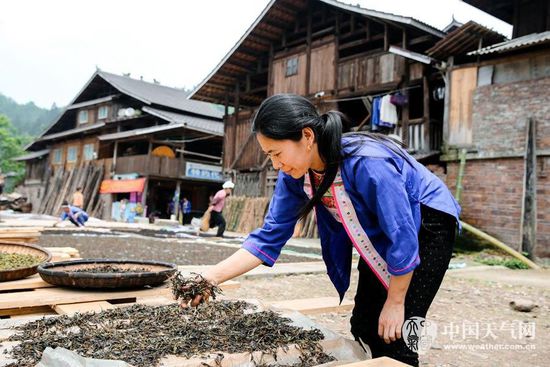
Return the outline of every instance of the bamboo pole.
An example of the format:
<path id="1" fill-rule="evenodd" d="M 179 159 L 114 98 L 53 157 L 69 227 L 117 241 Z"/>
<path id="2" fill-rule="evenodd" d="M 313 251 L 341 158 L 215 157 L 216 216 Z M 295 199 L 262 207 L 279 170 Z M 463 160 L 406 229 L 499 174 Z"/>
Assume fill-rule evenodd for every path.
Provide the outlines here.
<path id="1" fill-rule="evenodd" d="M 501 249 L 507 253 L 521 261 L 531 268 L 533 269 L 540 270 L 541 267 L 520 253 L 497 239 L 478 229 L 462 221 L 461 222 L 462 228 L 479 237 L 485 240 L 491 244 Z"/>

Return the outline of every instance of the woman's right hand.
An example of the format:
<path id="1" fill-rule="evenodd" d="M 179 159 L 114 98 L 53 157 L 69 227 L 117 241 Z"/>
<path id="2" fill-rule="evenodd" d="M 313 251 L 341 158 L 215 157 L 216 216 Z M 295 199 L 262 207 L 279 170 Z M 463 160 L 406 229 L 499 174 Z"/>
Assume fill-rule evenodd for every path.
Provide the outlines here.
<path id="1" fill-rule="evenodd" d="M 217 286 L 226 281 L 248 272 L 260 265 L 263 262 L 246 250 L 241 248 L 231 255 L 231 256 L 205 271 L 201 276 L 213 285 Z M 201 303 L 206 301 L 210 298 L 211 294 L 201 294 L 194 297 L 189 303 L 192 306 L 196 307 Z M 187 303 L 186 305 L 181 307 L 188 307 Z"/>
<path id="2" fill-rule="evenodd" d="M 196 307 L 202 303 L 204 302 L 208 302 L 210 298 L 212 295 L 210 290 L 206 289 L 202 294 L 199 294 L 195 296 L 192 300 L 181 300 L 180 298 L 180 306 L 184 308 L 188 307 L 189 306 Z M 219 284 L 205 273 L 198 276 L 197 275 L 197 280 L 200 276 L 201 277 L 206 280 L 212 285 L 216 287 Z"/>

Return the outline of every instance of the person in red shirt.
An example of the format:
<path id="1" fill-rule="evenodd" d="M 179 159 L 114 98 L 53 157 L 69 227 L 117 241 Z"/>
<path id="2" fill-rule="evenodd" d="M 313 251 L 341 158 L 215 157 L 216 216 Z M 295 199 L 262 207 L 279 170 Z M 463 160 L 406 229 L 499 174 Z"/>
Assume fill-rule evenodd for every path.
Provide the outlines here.
<path id="1" fill-rule="evenodd" d="M 225 204 L 225 200 L 227 196 L 231 195 L 233 189 L 235 185 L 230 181 L 226 181 L 222 186 L 222 190 L 219 190 L 214 196 L 211 201 L 209 209 L 211 211 L 210 224 L 210 228 L 218 227 L 217 233 L 217 237 L 222 237 L 226 227 L 226 222 L 222 214 L 223 209 Z"/>

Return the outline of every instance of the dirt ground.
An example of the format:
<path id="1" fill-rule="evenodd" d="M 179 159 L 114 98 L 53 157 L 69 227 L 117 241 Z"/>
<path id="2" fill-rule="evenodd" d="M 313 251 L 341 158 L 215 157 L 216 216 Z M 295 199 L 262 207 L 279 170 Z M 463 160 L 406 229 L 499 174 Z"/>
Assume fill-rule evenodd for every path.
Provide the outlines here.
<path id="1" fill-rule="evenodd" d="M 550 287 L 530 286 L 518 283 L 510 285 L 504 277 L 500 280 L 492 278 L 469 279 L 465 277 L 446 276 L 427 318 L 437 324 L 437 336 L 429 351 L 420 357 L 421 366 L 531 366 L 550 366 Z M 234 252 L 236 248 L 201 243 L 191 240 L 174 240 L 137 236 L 72 235 L 59 233 L 41 235 L 40 244 L 44 246 L 71 246 L 77 248 L 83 257 L 153 259 L 174 262 L 180 265 L 214 264 Z M 255 298 L 265 302 L 326 296 L 338 296 L 326 274 L 307 275 L 293 275 L 240 279 L 242 288 L 225 292 L 225 296 L 233 298 Z M 338 313 L 327 313 L 311 316 L 315 321 L 346 337 L 351 337 L 349 330 L 350 312 Z M 508 303 L 517 299 L 528 299 L 539 305 L 532 312 L 524 313 L 512 310 Z M 353 270 L 350 289 L 345 297 L 353 299 L 357 284 L 357 271 Z M 305 257 L 282 255 L 280 261 L 285 262 L 308 261 L 313 259 Z M 471 263 L 471 257 L 460 255 L 453 260 Z M 293 248 L 298 252 L 319 253 L 316 249 Z M 515 273 L 507 272 L 508 278 Z"/>
<path id="2" fill-rule="evenodd" d="M 429 311 L 428 319 L 436 322 L 438 329 L 436 340 L 427 354 L 420 357 L 421 366 L 439 366 L 443 367 L 458 366 L 548 366 L 550 357 L 550 290 L 530 287 L 522 287 L 492 282 L 456 278 L 447 276 Z M 323 274 L 313 275 L 283 276 L 274 278 L 241 280 L 241 289 L 226 292 L 226 296 L 244 298 L 257 298 L 264 301 L 272 301 L 337 295 L 327 276 Z M 347 337 L 351 337 L 349 330 L 350 311 L 345 313 L 328 313 L 312 316 L 315 321 Z M 528 314 L 512 310 L 508 303 L 517 298 L 530 299 L 540 306 Z M 352 299 L 357 285 L 357 271 L 354 270 L 351 285 L 346 297 Z M 448 348 L 521 348 L 525 350 L 452 350 Z M 534 325 L 534 330 L 523 330 L 520 325 L 529 326 Z"/>

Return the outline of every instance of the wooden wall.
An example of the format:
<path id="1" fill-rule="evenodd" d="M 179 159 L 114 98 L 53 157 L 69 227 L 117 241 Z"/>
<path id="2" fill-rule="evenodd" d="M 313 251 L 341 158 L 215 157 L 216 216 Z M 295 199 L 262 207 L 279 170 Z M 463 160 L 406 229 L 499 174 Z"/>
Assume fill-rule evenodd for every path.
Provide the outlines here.
<path id="1" fill-rule="evenodd" d="M 308 82 L 307 69 L 307 51 L 302 47 L 295 48 L 295 51 L 275 54 L 272 65 L 271 82 L 272 88 L 269 94 L 288 93 L 292 93 L 302 95 L 314 94 L 320 91 L 332 92 L 335 85 L 334 67 L 336 51 L 336 47 L 334 37 L 319 40 L 312 45 L 310 55 L 310 63 L 309 88 L 306 88 Z M 298 57 L 298 74 L 286 77 L 287 60 Z"/>
<path id="2" fill-rule="evenodd" d="M 249 110 L 241 110 L 236 123 L 235 114 L 228 116 L 225 121 L 223 165 L 224 169 L 230 169 L 235 162 L 233 169 L 245 169 L 259 167 L 265 158 L 255 138 L 251 133 L 251 120 L 253 111 Z"/>
<path id="3" fill-rule="evenodd" d="M 380 54 L 366 57 L 364 56 L 355 57 L 341 61 L 338 66 L 338 90 L 350 89 L 351 90 L 370 89 L 390 83 L 398 83 L 404 73 L 406 63 L 404 58 L 400 56 L 391 54 Z"/>
<path id="4" fill-rule="evenodd" d="M 284 57 L 278 58 L 273 60 L 272 68 L 273 88 L 273 94 L 286 93 L 292 93 L 302 95 L 306 95 L 306 75 L 307 57 L 305 52 L 294 54 Z M 286 69 L 287 61 L 298 56 L 298 74 L 286 77 Z"/>
<path id="5" fill-rule="evenodd" d="M 334 89 L 335 83 L 334 67 L 335 57 L 335 42 L 331 42 L 311 49 L 311 65 L 309 89 L 310 93 L 316 93 L 320 91 L 330 91 Z"/>
<path id="6" fill-rule="evenodd" d="M 78 140 L 72 140 L 52 145 L 49 156 L 49 164 L 56 168 L 60 167 L 64 167 L 68 169 L 82 163 L 84 159 L 84 146 L 88 144 L 94 144 L 94 151 L 98 153 L 98 141 L 96 137 L 89 137 L 84 139 Z M 74 162 L 67 162 L 68 152 L 69 147 L 76 147 L 77 151 L 77 160 Z M 62 153 L 62 157 L 61 162 L 57 164 L 53 161 L 55 156 L 54 151 L 57 149 L 61 149 Z"/>

